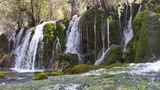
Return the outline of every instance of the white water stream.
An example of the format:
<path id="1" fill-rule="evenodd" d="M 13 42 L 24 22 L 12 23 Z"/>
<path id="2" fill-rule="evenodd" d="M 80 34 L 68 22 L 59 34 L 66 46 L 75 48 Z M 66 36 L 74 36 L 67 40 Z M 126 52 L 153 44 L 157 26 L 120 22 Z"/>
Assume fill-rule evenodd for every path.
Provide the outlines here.
<path id="1" fill-rule="evenodd" d="M 35 65 L 37 53 L 39 43 L 43 41 L 43 29 L 46 24 L 51 23 L 56 23 L 52 21 L 48 21 L 50 22 L 45 22 L 36 26 L 36 28 L 32 37 L 31 33 L 32 35 L 32 31 L 31 30 L 27 30 L 27 34 L 26 32 L 24 39 L 23 37 L 23 42 L 16 48 L 15 52 L 16 56 L 15 67 L 11 69 L 16 71 L 19 72 L 31 72 L 40 71 L 35 69 L 37 69 Z M 17 35 L 19 36 L 17 38 L 19 39 L 21 35 Z M 22 31 L 21 30 L 19 34 L 21 34 Z M 19 43 L 19 40 L 18 41 Z"/>
<path id="2" fill-rule="evenodd" d="M 75 17 L 74 15 L 70 23 L 69 27 L 67 31 L 68 31 L 68 34 L 66 46 L 66 53 L 77 54 L 79 54 L 79 50 L 80 38 L 80 34 L 78 29 L 78 25 L 80 17 L 79 18 L 76 14 Z"/>
<path id="3" fill-rule="evenodd" d="M 127 26 L 123 32 L 125 41 L 124 46 L 124 53 L 126 51 L 128 44 L 132 39 L 134 36 L 132 25 L 132 21 L 133 17 L 132 12 L 132 5 L 130 5 L 130 18 L 129 18 Z"/>

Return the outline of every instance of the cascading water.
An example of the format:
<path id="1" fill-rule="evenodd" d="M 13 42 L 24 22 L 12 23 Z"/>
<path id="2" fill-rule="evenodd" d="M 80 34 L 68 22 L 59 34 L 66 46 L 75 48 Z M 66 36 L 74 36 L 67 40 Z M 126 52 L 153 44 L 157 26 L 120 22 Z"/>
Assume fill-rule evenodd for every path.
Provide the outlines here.
<path id="1" fill-rule="evenodd" d="M 110 22 L 109 18 L 107 18 L 107 42 L 108 46 L 107 44 L 108 48 L 106 51 L 104 47 L 105 47 L 103 43 L 103 51 L 101 56 L 97 61 L 96 59 L 95 65 L 98 65 L 103 63 L 105 57 L 110 50 L 110 28 L 109 30 L 110 26 L 109 24 Z M 102 39 L 104 44 L 104 36 L 102 33 L 102 37 L 103 37 Z"/>
<path id="2" fill-rule="evenodd" d="M 16 49 L 19 45 L 23 35 L 24 29 L 23 27 L 19 32 L 17 36 L 16 37 L 15 47 Z"/>
<path id="3" fill-rule="evenodd" d="M 128 21 L 127 27 L 125 28 L 123 32 L 125 41 L 124 46 L 124 52 L 125 52 L 128 44 L 132 39 L 134 36 L 132 25 L 132 17 L 133 19 L 132 10 L 132 4 L 131 6 L 132 3 L 130 1 L 130 17 Z"/>
<path id="4" fill-rule="evenodd" d="M 22 43 L 19 47 L 17 47 L 15 51 L 16 55 L 16 60 L 14 70 L 18 71 L 22 71 L 20 70 L 25 69 L 29 67 L 29 62 L 28 64 L 27 56 L 26 56 L 30 41 L 31 34 L 32 32 L 28 30 L 26 35 L 25 35 L 24 39 Z"/>
<path id="5" fill-rule="evenodd" d="M 37 26 L 32 37 L 31 33 L 32 33 L 31 31 L 27 31 L 27 32 L 24 38 L 23 43 L 22 43 L 16 48 L 15 52 L 16 56 L 16 60 L 15 67 L 12 69 L 18 72 L 32 72 L 37 71 L 35 65 L 37 53 L 39 43 L 42 42 L 43 38 L 43 28 L 46 24 L 51 23 L 56 23 L 52 21 L 48 22 L 45 22 Z"/>
<path id="6" fill-rule="evenodd" d="M 110 48 L 109 48 L 104 52 L 103 52 L 101 57 L 97 60 L 96 59 L 95 65 L 99 65 L 103 63 L 105 57 L 110 50 Z"/>
<path id="7" fill-rule="evenodd" d="M 79 50 L 80 38 L 80 34 L 78 30 L 78 25 L 80 17 L 79 18 L 76 14 L 75 17 L 74 15 L 69 26 L 68 31 L 67 29 L 68 33 L 68 34 L 66 46 L 66 53 L 76 54 L 79 55 Z"/>

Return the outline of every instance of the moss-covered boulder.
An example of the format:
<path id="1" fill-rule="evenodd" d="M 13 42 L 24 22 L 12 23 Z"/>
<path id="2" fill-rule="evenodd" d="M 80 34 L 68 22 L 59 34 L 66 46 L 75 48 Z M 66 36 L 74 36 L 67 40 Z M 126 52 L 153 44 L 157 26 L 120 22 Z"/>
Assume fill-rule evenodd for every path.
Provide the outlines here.
<path id="1" fill-rule="evenodd" d="M 52 72 L 48 72 L 47 75 L 50 76 L 59 76 L 64 75 L 64 73 L 59 71 L 54 72 L 56 71 Z"/>
<path id="2" fill-rule="evenodd" d="M 65 72 L 67 74 L 78 74 L 88 72 L 88 71 L 97 69 L 98 67 L 92 65 L 84 64 L 78 64 L 80 65 L 76 65 L 72 67 L 66 69 Z"/>
<path id="3" fill-rule="evenodd" d="M 33 80 L 43 80 L 48 78 L 48 77 L 47 73 L 43 72 L 36 72 L 38 73 L 34 73 L 33 78 Z"/>
<path id="4" fill-rule="evenodd" d="M 2 71 L 0 71 L 0 79 L 1 79 L 5 78 L 8 74 L 8 72 Z"/>
<path id="5" fill-rule="evenodd" d="M 158 59 L 160 55 L 159 56 L 160 50 L 160 46 L 159 48 L 160 44 L 159 41 L 160 35 L 159 37 L 160 33 L 160 24 L 159 17 L 160 19 L 159 15 L 153 12 L 151 12 L 147 10 L 146 10 L 144 11 L 143 11 L 137 14 L 137 15 L 134 20 L 133 24 L 134 28 L 134 38 L 130 44 L 129 47 L 129 52 L 127 54 L 127 60 L 130 62 L 144 62 L 149 61 L 154 59 Z"/>
<path id="6" fill-rule="evenodd" d="M 122 54 L 122 48 L 120 47 L 113 47 L 115 46 L 111 47 L 111 50 L 109 55 L 108 56 L 107 60 L 105 61 L 107 61 L 106 64 L 110 64 L 121 63 L 123 62 L 122 56 L 123 52 Z"/>

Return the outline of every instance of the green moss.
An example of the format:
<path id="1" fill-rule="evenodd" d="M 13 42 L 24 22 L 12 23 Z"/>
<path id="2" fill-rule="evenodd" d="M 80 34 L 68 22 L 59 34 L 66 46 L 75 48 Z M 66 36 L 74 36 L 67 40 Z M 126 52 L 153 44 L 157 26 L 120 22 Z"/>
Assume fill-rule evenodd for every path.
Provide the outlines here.
<path id="1" fill-rule="evenodd" d="M 69 26 L 70 19 L 67 17 L 66 16 L 63 20 L 64 25 L 67 27 Z"/>
<path id="2" fill-rule="evenodd" d="M 144 62 L 149 61 L 153 54 L 156 56 L 154 57 L 159 57 L 160 50 L 159 45 L 160 45 L 159 41 L 160 35 L 159 37 L 160 33 L 160 21 L 158 19 L 160 18 L 159 14 L 154 13 L 147 10 L 145 10 L 143 11 L 138 13 L 134 19 L 133 23 L 134 33 L 134 37 L 130 44 L 129 43 L 128 51 L 125 56 L 125 62 Z"/>
<path id="3" fill-rule="evenodd" d="M 64 75 L 64 73 L 59 71 L 60 72 L 56 71 L 58 72 L 49 72 L 47 73 L 49 77 L 50 76 L 59 76 Z"/>
<path id="4" fill-rule="evenodd" d="M 65 71 L 67 74 L 78 74 L 87 72 L 91 70 L 97 69 L 99 67 L 95 66 L 86 64 L 78 64 L 80 65 L 76 65 L 70 68 Z"/>
<path id="5" fill-rule="evenodd" d="M 116 63 L 114 64 L 108 65 L 106 66 L 102 66 L 107 69 L 108 69 L 116 67 L 127 67 L 128 65 L 128 63 Z"/>
<path id="6" fill-rule="evenodd" d="M 57 23 L 56 26 L 56 30 L 63 31 L 65 29 L 65 25 L 61 24 L 62 23 Z"/>
<path id="7" fill-rule="evenodd" d="M 47 73 L 43 72 L 36 72 L 38 73 L 34 73 L 33 80 L 43 80 L 48 78 L 48 77 Z"/>
<path id="8" fill-rule="evenodd" d="M 66 36 L 65 25 L 61 23 L 57 23 L 56 26 L 57 33 L 57 37 L 58 37 L 60 41 L 61 47 L 63 50 L 65 48 L 66 38 Z"/>
<path id="9" fill-rule="evenodd" d="M 136 17 L 134 21 L 135 38 L 134 40 L 133 47 L 134 51 L 135 49 L 135 62 L 140 62 L 144 60 L 142 59 L 146 59 L 150 53 L 149 46 L 148 47 L 149 43 L 148 41 L 149 39 L 149 13 L 148 11 L 144 11 L 144 12 L 139 13 Z"/>
<path id="10" fill-rule="evenodd" d="M 0 79 L 5 78 L 8 74 L 8 72 L 2 71 L 0 71 Z"/>
<path id="11" fill-rule="evenodd" d="M 118 48 L 113 48 L 112 47 L 111 52 L 106 61 L 107 61 L 106 64 L 110 64 L 122 62 L 122 52 L 121 48 L 120 48 L 116 47 Z"/>
<path id="12" fill-rule="evenodd" d="M 45 25 L 44 28 L 44 41 L 48 43 L 49 42 L 51 42 L 56 39 L 55 33 L 56 31 L 56 24 L 50 23 L 49 23 Z"/>

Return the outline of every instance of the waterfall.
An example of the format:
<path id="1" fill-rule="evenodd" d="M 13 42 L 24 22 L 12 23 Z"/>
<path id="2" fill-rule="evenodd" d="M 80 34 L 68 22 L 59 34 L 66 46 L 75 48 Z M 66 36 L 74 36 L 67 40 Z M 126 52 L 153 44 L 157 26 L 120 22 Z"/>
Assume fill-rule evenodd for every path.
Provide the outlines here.
<path id="1" fill-rule="evenodd" d="M 130 5 L 130 17 L 128 21 L 127 28 L 126 26 L 123 32 L 125 41 L 124 44 L 124 52 L 125 52 L 128 44 L 132 39 L 134 35 L 132 25 L 132 17 L 133 19 L 132 10 L 132 5 Z"/>
<path id="2" fill-rule="evenodd" d="M 110 21 L 108 17 L 107 20 L 107 43 L 108 49 L 105 50 L 104 46 L 105 48 L 104 44 L 105 46 L 104 41 L 104 35 L 102 34 L 103 45 L 103 49 L 101 57 L 97 60 L 96 59 L 95 65 L 97 65 L 102 64 L 106 56 L 110 50 Z"/>
<path id="3" fill-rule="evenodd" d="M 37 68 L 35 66 L 36 61 L 36 57 L 38 53 L 37 54 L 38 46 L 42 41 L 43 39 L 43 28 L 46 24 L 51 23 L 56 23 L 52 21 L 48 21 L 50 22 L 45 22 L 36 26 L 36 28 L 32 37 L 32 33 L 31 30 L 27 31 L 27 33 L 26 33 L 22 43 L 16 48 L 15 52 L 16 56 L 16 60 L 15 67 L 12 69 L 18 72 L 33 72 L 38 70 L 36 70 Z M 18 36 L 17 38 L 19 38 Z M 38 66 L 40 66 L 39 64 Z"/>
<path id="4" fill-rule="evenodd" d="M 107 19 L 107 37 L 108 49 L 110 46 L 110 21 L 108 17 Z"/>
<path id="5" fill-rule="evenodd" d="M 23 27 L 19 32 L 17 36 L 16 35 L 15 47 L 16 49 L 18 47 L 21 41 L 23 34 L 23 33 L 25 29 Z"/>
<path id="6" fill-rule="evenodd" d="M 14 70 L 19 71 L 21 71 L 21 69 L 25 69 L 29 67 L 29 62 L 28 64 L 27 56 L 26 56 L 30 41 L 31 33 L 32 32 L 28 30 L 21 45 L 20 46 L 16 48 L 15 52 L 16 54 L 16 58 Z"/>
<path id="7" fill-rule="evenodd" d="M 110 50 L 110 48 L 109 48 L 104 52 L 103 52 L 101 57 L 97 60 L 96 59 L 95 65 L 99 65 L 102 64 L 106 56 Z"/>
<path id="8" fill-rule="evenodd" d="M 80 38 L 80 34 L 78 30 L 78 25 L 80 17 L 79 18 L 76 14 L 75 17 L 74 15 L 69 26 L 68 31 L 67 29 L 68 34 L 66 46 L 66 53 L 76 54 L 79 55 L 79 50 Z"/>

